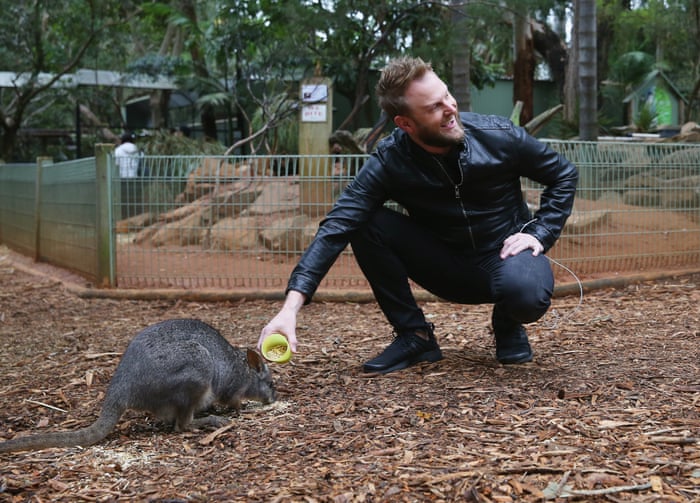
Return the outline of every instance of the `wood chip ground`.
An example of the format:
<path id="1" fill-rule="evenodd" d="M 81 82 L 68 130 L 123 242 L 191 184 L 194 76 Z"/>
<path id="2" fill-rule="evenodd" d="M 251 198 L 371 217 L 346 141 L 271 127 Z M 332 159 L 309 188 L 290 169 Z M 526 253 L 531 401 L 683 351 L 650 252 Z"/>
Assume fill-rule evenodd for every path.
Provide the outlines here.
<path id="1" fill-rule="evenodd" d="M 548 316 L 528 328 L 536 356 L 532 364 L 504 367 L 495 361 L 488 306 L 465 306 L 433 302 L 422 306 L 435 326 L 446 359 L 380 377 L 367 377 L 360 366 L 390 342 L 390 330 L 375 304 L 314 303 L 304 308 L 299 320 L 300 350 L 288 364 L 274 366 L 280 400 L 269 406 L 250 404 L 224 428 L 176 433 L 141 413 L 127 412 L 111 435 L 95 446 L 0 455 L 0 502 L 215 501 L 286 502 L 522 502 L 551 501 L 700 502 L 700 275 L 587 293 L 580 304 L 577 296 L 557 298 Z M 22 432 L 80 428 L 95 420 L 109 379 L 128 340 L 147 324 L 168 318 L 195 317 L 215 325 L 236 346 L 254 346 L 261 328 L 279 307 L 278 302 L 250 301 L 211 303 L 86 299 L 77 296 L 54 279 L 19 269 L 4 254 L 0 259 L 0 440 Z"/>

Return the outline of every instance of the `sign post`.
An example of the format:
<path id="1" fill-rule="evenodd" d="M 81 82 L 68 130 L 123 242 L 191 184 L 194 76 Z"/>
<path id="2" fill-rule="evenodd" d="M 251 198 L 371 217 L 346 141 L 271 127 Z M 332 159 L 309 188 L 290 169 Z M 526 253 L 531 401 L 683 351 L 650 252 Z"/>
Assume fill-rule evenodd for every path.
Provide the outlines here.
<path id="1" fill-rule="evenodd" d="M 299 131 L 299 152 L 301 156 L 299 170 L 301 177 L 300 187 L 301 209 L 302 213 L 315 218 L 323 217 L 332 206 L 333 200 L 332 185 L 330 177 L 332 170 L 332 158 L 329 154 L 328 140 L 332 132 L 332 84 L 330 79 L 318 75 L 302 81 L 300 92 L 301 105 Z"/>

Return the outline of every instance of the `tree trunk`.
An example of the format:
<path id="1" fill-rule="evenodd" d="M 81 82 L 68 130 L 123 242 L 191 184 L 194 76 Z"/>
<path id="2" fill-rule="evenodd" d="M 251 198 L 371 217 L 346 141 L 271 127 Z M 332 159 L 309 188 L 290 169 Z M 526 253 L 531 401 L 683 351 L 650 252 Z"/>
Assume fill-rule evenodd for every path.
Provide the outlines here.
<path id="1" fill-rule="evenodd" d="M 580 70 L 579 87 L 580 102 L 579 117 L 579 135 L 582 140 L 595 141 L 598 135 L 597 112 L 597 67 L 596 60 L 597 56 L 596 45 L 596 0 L 579 0 L 579 22 L 578 27 L 579 49 L 579 66 Z"/>
<path id="2" fill-rule="evenodd" d="M 700 108 L 698 104 L 700 101 L 700 77 L 695 83 L 694 87 L 690 94 L 688 101 L 688 105 L 686 108 L 684 116 L 683 121 L 686 122 L 690 121 L 693 116 L 693 113 L 696 108 Z"/>
<path id="3" fill-rule="evenodd" d="M 210 76 L 202 50 L 196 38 L 193 38 L 190 47 L 190 54 L 194 68 L 194 73 L 204 81 L 208 80 Z M 216 139 L 217 135 L 216 118 L 214 109 L 212 105 L 206 104 L 201 107 L 200 118 L 203 134 L 205 138 Z M 182 5 L 183 13 L 190 21 L 193 26 L 197 26 L 196 2 L 193 0 L 183 0 Z"/>
<path id="4" fill-rule="evenodd" d="M 574 2 L 574 8 L 573 23 L 574 29 L 572 35 L 572 40 L 566 67 L 566 76 L 564 86 L 564 109 L 563 113 L 564 119 L 567 123 L 572 124 L 576 123 L 578 108 L 578 75 L 579 59 L 578 46 L 579 48 L 577 29 L 579 16 L 577 2 Z"/>
<path id="5" fill-rule="evenodd" d="M 533 97 L 535 64 L 534 49 L 534 43 L 528 15 L 525 10 L 515 14 L 514 27 L 515 51 L 514 74 L 513 103 L 520 101 L 523 103 L 522 110 L 520 116 L 520 124 L 525 124 L 533 118 L 534 112 Z"/>
<path id="6" fill-rule="evenodd" d="M 170 90 L 151 91 L 150 97 L 151 121 L 153 129 L 164 129 L 169 126 L 168 119 L 168 111 L 169 99 L 171 94 Z"/>
<path id="7" fill-rule="evenodd" d="M 452 91 L 461 111 L 471 111 L 470 60 L 470 48 L 466 42 L 468 37 L 458 36 L 452 59 Z M 452 0 L 453 8 L 452 21 L 454 33 L 460 34 L 464 32 L 467 17 L 466 12 L 466 4 L 461 0 Z"/>
<path id="8" fill-rule="evenodd" d="M 13 161 L 13 158 L 18 131 L 18 127 L 12 126 L 6 126 L 2 128 L 2 134 L 0 137 L 0 161 L 9 163 Z"/>
<path id="9" fill-rule="evenodd" d="M 151 115 L 151 124 L 154 129 L 164 129 L 169 127 L 169 107 L 170 97 L 172 93 L 170 90 L 152 90 L 149 99 Z M 168 25 L 159 49 L 158 54 L 163 57 L 167 56 L 180 57 L 182 53 L 184 42 L 183 43 L 184 36 L 182 28 L 171 21 Z"/>
<path id="10" fill-rule="evenodd" d="M 369 62 L 366 58 L 360 61 L 357 73 L 357 80 L 355 85 L 355 89 L 353 107 L 348 115 L 337 128 L 342 129 L 349 128 L 356 129 L 356 125 L 353 124 L 357 115 L 368 100 L 369 96 L 367 93 L 370 67 Z"/>
<path id="11" fill-rule="evenodd" d="M 545 60 L 549 68 L 551 76 L 556 85 L 559 96 L 559 100 L 563 102 L 565 94 L 566 70 L 568 58 L 567 46 L 558 33 L 554 31 L 547 26 L 537 22 L 533 21 L 531 25 L 533 36 L 534 48 Z"/>

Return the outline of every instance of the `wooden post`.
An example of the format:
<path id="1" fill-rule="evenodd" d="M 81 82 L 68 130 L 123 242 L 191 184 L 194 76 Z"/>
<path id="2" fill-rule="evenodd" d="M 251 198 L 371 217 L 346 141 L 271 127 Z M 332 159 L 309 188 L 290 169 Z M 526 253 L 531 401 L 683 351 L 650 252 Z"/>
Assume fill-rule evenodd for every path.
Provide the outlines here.
<path id="1" fill-rule="evenodd" d="M 99 287 L 115 287 L 115 265 L 116 259 L 114 251 L 115 245 L 112 222 L 114 220 L 113 216 L 114 198 L 120 194 L 118 184 L 114 183 L 115 179 L 110 170 L 109 154 L 114 150 L 114 144 L 97 144 L 95 148 L 96 190 L 96 228 L 95 232 L 97 257 L 96 282 Z"/>
<path id="2" fill-rule="evenodd" d="M 300 115 L 299 136 L 299 152 L 301 156 L 313 156 L 311 157 L 301 157 L 299 169 L 301 177 L 300 186 L 301 212 L 314 218 L 323 217 L 330 209 L 333 203 L 332 183 L 330 177 L 332 170 L 332 158 L 329 154 L 328 140 L 332 132 L 333 117 L 332 110 L 332 83 L 330 79 L 318 75 L 302 81 L 301 85 L 300 96 L 302 103 Z"/>

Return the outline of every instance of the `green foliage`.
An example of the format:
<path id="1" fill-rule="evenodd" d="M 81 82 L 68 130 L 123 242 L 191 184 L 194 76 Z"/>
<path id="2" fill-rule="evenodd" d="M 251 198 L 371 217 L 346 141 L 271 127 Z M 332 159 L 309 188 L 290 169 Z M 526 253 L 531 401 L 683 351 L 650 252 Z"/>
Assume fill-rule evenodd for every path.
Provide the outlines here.
<path id="1" fill-rule="evenodd" d="M 479 90 L 512 71 L 513 17 L 525 12 L 540 23 L 547 22 L 548 13 L 570 7 L 571 1 L 551 0 L 459 1 L 467 16 L 457 23 L 453 14 L 456 3 L 396 0 L 336 0 L 289 2 L 274 0 L 145 0 L 88 2 L 84 0 L 34 0 L 30 2 L 0 0 L 3 15 L 0 19 L 0 71 L 24 72 L 28 75 L 62 72 L 73 62 L 76 68 L 95 68 L 157 77 L 175 77 L 183 89 L 197 95 L 200 109 L 216 109 L 218 120 L 237 118 L 240 134 L 249 135 L 268 121 L 277 104 L 271 97 L 294 95 L 299 78 L 313 74 L 317 67 L 334 81 L 334 89 L 352 105 L 362 103 L 372 96 L 377 72 L 388 58 L 409 53 L 430 60 L 444 79 L 450 80 L 452 55 L 458 45 L 469 47 L 471 81 Z M 680 89 L 687 93 L 700 76 L 700 26 L 697 0 L 649 0 L 633 3 L 608 0 L 597 0 L 599 23 L 604 23 L 601 35 L 612 34 L 605 53 L 611 69 L 601 79 L 621 84 L 601 89 L 606 101 L 619 103 L 629 88 L 654 68 L 662 68 Z M 36 92 L 38 77 L 21 88 L 0 90 L 0 144 L 9 137 L 2 128 L 14 123 L 23 128 L 32 127 L 74 129 L 76 105 L 87 107 L 95 117 L 97 126 L 119 132 L 122 125 L 121 111 L 126 99 L 145 90 L 116 90 L 112 88 L 55 88 Z M 277 122 L 256 145 L 293 151 L 296 138 L 290 122 Z M 370 100 L 349 130 L 372 121 L 373 104 Z M 24 105 L 17 97 L 27 97 Z"/>
<path id="2" fill-rule="evenodd" d="M 663 68 L 666 73 L 682 90 L 689 91 L 700 75 L 700 8 L 697 0 L 647 0 L 635 9 L 623 9 L 624 2 L 609 1 L 599 2 L 599 14 L 610 21 L 615 36 L 610 48 L 608 59 L 612 66 L 626 54 L 641 53 L 652 55 L 657 68 Z"/>
<path id="3" fill-rule="evenodd" d="M 140 149 L 147 155 L 178 156 L 207 155 L 223 155 L 226 149 L 224 146 L 217 142 L 205 141 L 201 139 L 195 139 L 182 136 L 178 136 L 166 131 L 156 131 L 151 134 L 138 139 L 137 143 Z"/>
<path id="4" fill-rule="evenodd" d="M 640 51 L 632 51 L 622 55 L 611 65 L 610 72 L 610 79 L 622 85 L 627 92 L 643 81 L 647 77 L 654 67 L 655 63 L 655 58 L 650 54 Z"/>
<path id="5" fill-rule="evenodd" d="M 266 153 L 287 154 L 297 154 L 299 150 L 298 146 L 299 132 L 297 116 L 288 112 L 295 109 L 294 100 L 289 99 L 286 95 L 281 94 L 272 98 L 271 103 L 266 106 L 262 106 L 257 109 L 253 115 L 251 123 L 253 130 L 259 130 L 271 119 L 266 114 L 273 113 L 278 114 L 282 120 L 276 121 L 273 128 L 265 139 L 267 149 Z"/>
<path id="6" fill-rule="evenodd" d="M 477 53 L 472 55 L 470 69 L 471 72 L 470 79 L 475 88 L 481 90 L 488 86 L 492 88 L 495 84 L 498 77 L 505 74 L 504 66 L 502 62 L 494 62 L 490 63 L 484 60 L 482 54 Z"/>
<path id="7" fill-rule="evenodd" d="M 657 120 L 657 114 L 654 112 L 652 107 L 649 103 L 645 102 L 640 108 L 635 121 L 635 125 L 638 131 L 644 133 L 651 132 L 655 128 Z"/>

